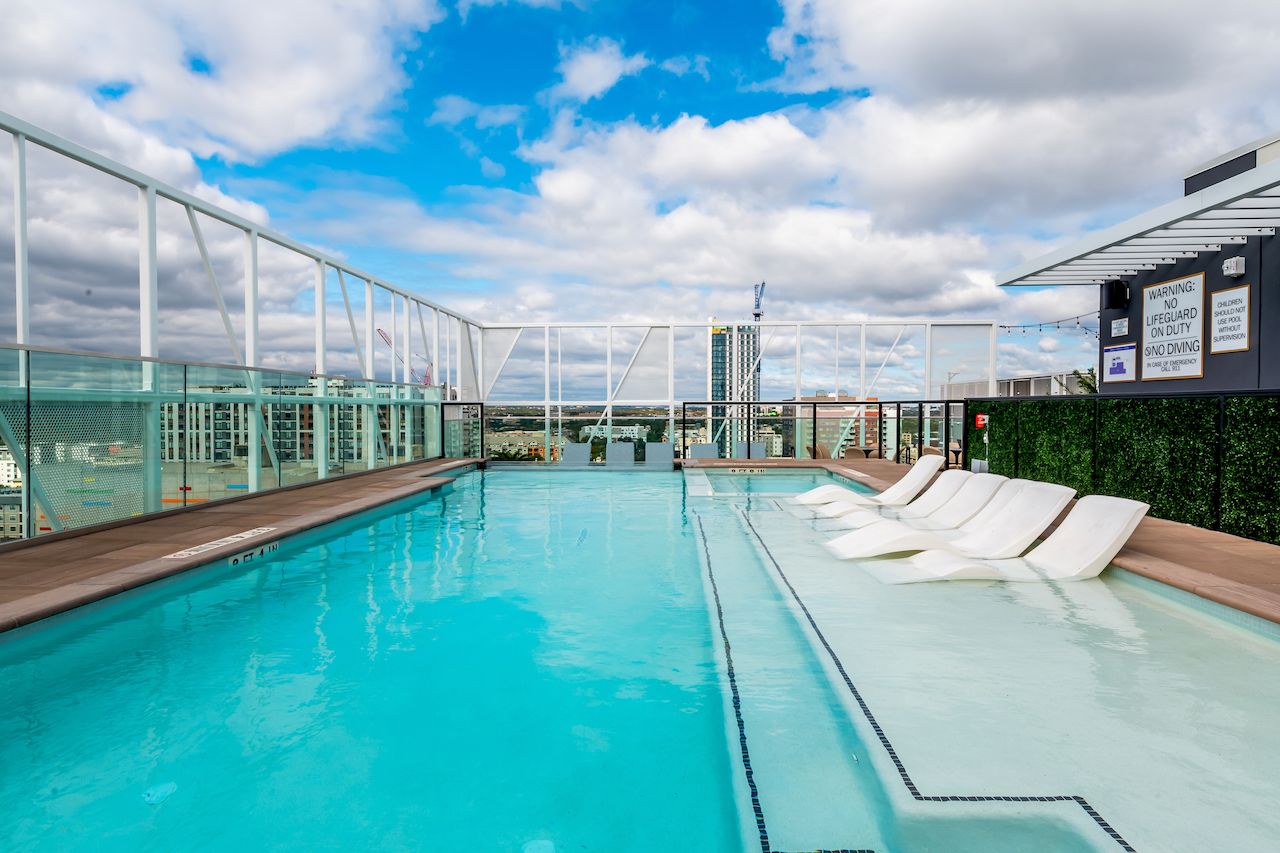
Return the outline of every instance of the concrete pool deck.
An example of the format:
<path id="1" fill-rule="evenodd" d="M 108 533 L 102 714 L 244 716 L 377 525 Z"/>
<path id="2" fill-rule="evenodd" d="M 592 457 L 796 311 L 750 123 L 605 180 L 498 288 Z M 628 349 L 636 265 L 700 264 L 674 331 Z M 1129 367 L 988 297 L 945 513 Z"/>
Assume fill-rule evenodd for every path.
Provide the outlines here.
<path id="1" fill-rule="evenodd" d="M 124 522 L 89 531 L 43 538 L 0 551 L 0 632 L 172 575 L 401 498 L 441 488 L 452 480 L 451 472 L 484 462 L 476 459 L 426 461 L 345 476 L 167 513 L 145 520 Z M 230 541 L 218 541 L 260 530 L 264 532 Z M 200 552 L 174 556 L 202 545 Z"/>

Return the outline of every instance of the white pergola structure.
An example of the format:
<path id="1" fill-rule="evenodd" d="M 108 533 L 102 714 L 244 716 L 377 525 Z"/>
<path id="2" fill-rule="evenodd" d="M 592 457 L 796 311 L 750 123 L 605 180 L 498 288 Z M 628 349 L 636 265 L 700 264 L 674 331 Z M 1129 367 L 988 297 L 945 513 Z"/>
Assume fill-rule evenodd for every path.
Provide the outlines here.
<path id="1" fill-rule="evenodd" d="M 1098 231 L 1074 243 L 1030 261 L 998 276 L 998 285 L 1099 285 L 1114 280 L 1127 280 L 1143 272 L 1207 252 L 1216 253 L 1231 245 L 1243 245 L 1250 237 L 1273 236 L 1280 225 L 1280 160 L 1266 163 L 1113 226 Z"/>

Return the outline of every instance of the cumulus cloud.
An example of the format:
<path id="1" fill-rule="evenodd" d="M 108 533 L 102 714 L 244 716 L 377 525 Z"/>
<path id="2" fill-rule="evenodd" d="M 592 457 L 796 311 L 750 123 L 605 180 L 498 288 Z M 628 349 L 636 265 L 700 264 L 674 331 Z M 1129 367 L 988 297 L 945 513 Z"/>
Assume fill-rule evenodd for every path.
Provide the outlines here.
<path id="1" fill-rule="evenodd" d="M 430 297 L 481 318 L 526 320 L 746 317 L 752 282 L 769 279 L 768 317 L 995 317 L 1014 322 L 1049 322 L 1097 308 L 1095 289 L 999 290 L 994 272 L 1083 232 L 1179 194 L 1183 169 L 1280 125 L 1280 100 L 1271 81 L 1280 78 L 1280 8 L 1225 0 L 1211 17 L 1192 1 L 1066 4 L 1052 9 L 1013 0 L 877 2 L 783 0 L 784 20 L 767 41 L 782 70 L 772 87 L 795 92 L 834 92 L 815 103 L 722 122 L 688 114 L 668 122 L 590 121 L 588 104 L 656 62 L 608 37 L 561 47 L 557 80 L 532 109 L 550 107 L 551 125 L 538 139 L 517 138 L 515 153 L 532 177 L 519 188 L 455 188 L 446 201 L 425 205 L 401 187 L 328 180 L 313 195 L 273 197 L 271 210 L 314 239 L 404 254 Z M 205 184 L 193 154 L 251 158 L 308 142 L 363 143 L 375 138 L 404 81 L 398 57 L 441 14 L 437 4 L 396 0 L 293 14 L 302 24 L 281 43 L 242 29 L 261 17 L 180 6 L 156 14 L 124 0 L 111 10 L 81 9 L 82 23 L 63 2 L 22 9 L 29 26 L 0 48 L 0 74 L 11 110 L 260 220 L 267 212 Z M 89 208 L 76 182 L 52 173 L 32 178 L 42 198 L 32 229 L 49 304 L 40 309 L 47 329 L 91 287 L 104 322 L 84 334 L 107 346 L 113 322 L 128 328 L 136 269 L 129 197 Z M 179 218 L 161 242 L 168 304 L 193 306 L 165 332 L 174 347 L 190 346 L 201 328 L 218 329 L 185 227 Z M 307 270 L 284 256 L 263 261 L 274 360 L 307 360 Z M 500 154 L 469 139 L 527 126 L 522 107 L 441 95 L 427 121 L 454 131 L 490 181 L 505 174 Z M 1030 373 L 1093 364 L 1097 342 L 1080 328 L 1000 336 L 1002 373 Z M 243 253 L 235 235 L 209 236 L 219 275 L 234 290 Z M 919 341 L 872 341 L 899 369 L 893 384 L 919 374 Z M 675 56 L 655 64 L 669 74 L 710 76 L 705 56 Z M 50 247 L 86 234 L 78 248 L 60 254 Z M 786 378 L 785 339 L 771 355 Z M 503 0 L 462 0 L 461 13 Z M 121 45 L 156 43 L 152 54 Z"/>
<path id="2" fill-rule="evenodd" d="M 692 73 L 708 81 L 710 80 L 710 58 L 704 55 L 696 55 L 694 56 L 676 56 L 665 60 L 658 65 L 661 69 L 678 76 L 683 76 Z"/>
<path id="3" fill-rule="evenodd" d="M 473 9 L 506 6 L 510 5 L 549 9 L 559 9 L 566 5 L 581 7 L 585 5 L 586 0 L 459 0 L 457 7 L 460 16 L 465 22 Z"/>
<path id="4" fill-rule="evenodd" d="M 626 55 L 619 43 L 609 38 L 596 38 L 579 45 L 561 47 L 561 57 L 558 70 L 562 80 L 549 91 L 553 100 L 564 99 L 583 102 L 599 97 L 615 86 L 622 78 L 637 73 L 650 65 L 650 60 L 643 54 Z"/>
<path id="5" fill-rule="evenodd" d="M 957 222 L 973 227 L 1015 228 L 1033 219 L 1036 230 L 1069 234 L 1101 220 L 1113 220 L 1177 193 L 1183 170 L 1280 125 L 1280 104 L 1271 81 L 1280 76 L 1280 5 L 1226 0 L 1209 16 L 1195 0 L 1163 2 L 1040 4 L 990 0 L 962 4 L 928 0 L 888 5 L 870 0 L 783 0 L 784 22 L 769 35 L 770 50 L 786 67 L 775 86 L 794 91 L 854 90 L 870 96 L 847 99 L 822 115 L 833 123 L 832 139 L 849 156 L 850 191 L 893 221 Z"/>
<path id="6" fill-rule="evenodd" d="M 436 99 L 434 112 L 426 119 L 429 124 L 456 126 L 469 121 L 473 122 L 476 128 L 482 130 L 517 124 L 522 118 L 525 112 L 525 107 L 513 104 L 483 105 L 457 95 L 447 95 Z"/>
<path id="7" fill-rule="evenodd" d="M 382 114 L 408 82 L 401 65 L 404 51 L 420 33 L 442 18 L 444 12 L 435 0 L 364 0 L 339 4 L 318 4 L 294 0 L 266 4 L 242 0 L 212 4 L 184 0 L 159 5 L 141 0 L 87 4 L 66 0 L 15 0 L 5 14 L 23 25 L 10 27 L 0 47 L 0 74 L 9 97 L 37 108 L 28 117 L 47 124 L 38 93 L 52 89 L 62 93 L 106 91 L 98 106 L 103 115 L 156 131 L 165 140 L 200 155 L 249 160 L 307 143 L 369 142 L 388 129 Z"/>

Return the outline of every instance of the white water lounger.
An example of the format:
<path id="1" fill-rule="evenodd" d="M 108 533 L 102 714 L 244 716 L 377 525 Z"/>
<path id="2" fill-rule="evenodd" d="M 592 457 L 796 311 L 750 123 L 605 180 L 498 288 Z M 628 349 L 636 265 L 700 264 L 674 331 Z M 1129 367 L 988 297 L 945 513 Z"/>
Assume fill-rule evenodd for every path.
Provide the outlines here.
<path id="1" fill-rule="evenodd" d="M 930 530 L 954 530 L 993 504 L 997 511 L 1010 500 L 1025 481 L 1010 481 L 1004 476 L 980 472 L 967 477 L 955 495 L 940 508 L 923 517 L 908 516 L 907 511 L 918 505 L 923 498 L 909 505 L 898 515 L 898 519 L 913 527 Z M 831 529 L 859 529 L 875 523 L 887 520 L 884 516 L 871 512 L 861 505 L 842 503 L 845 513 L 835 518 Z M 837 506 L 829 505 L 821 510 Z"/>
<path id="2" fill-rule="evenodd" d="M 919 497 L 904 507 L 891 508 L 886 506 L 869 505 L 840 500 L 816 507 L 815 512 L 818 516 L 830 518 L 856 512 L 872 516 L 879 519 L 896 511 L 899 517 L 904 517 L 910 512 L 920 518 L 939 509 L 957 493 L 967 478 L 974 476 L 971 472 L 955 469 L 941 472 L 931 486 Z"/>
<path id="3" fill-rule="evenodd" d="M 879 494 L 867 495 L 833 484 L 821 486 L 792 498 L 793 503 L 808 505 L 818 505 L 843 500 L 869 505 L 895 506 L 907 504 L 921 492 L 944 462 L 943 457 L 931 454 L 922 457 L 915 463 L 902 479 Z"/>
<path id="4" fill-rule="evenodd" d="M 996 511 L 982 511 L 953 532 L 922 530 L 899 521 L 887 521 L 849 532 L 826 543 L 828 550 L 842 559 L 877 557 L 900 552 L 939 549 L 970 557 L 993 559 L 1019 556 L 1054 521 L 1076 492 L 1069 487 L 1023 480 L 1014 497 Z"/>
<path id="5" fill-rule="evenodd" d="M 1087 496 L 1080 499 L 1061 525 L 1041 543 L 1021 558 L 990 560 L 978 560 L 943 551 L 931 550 L 902 559 L 868 562 L 864 567 L 883 582 L 894 584 L 941 580 L 974 579 L 1015 581 L 1057 580 L 1072 581 L 1096 577 L 1108 565 L 1129 538 L 1149 508 L 1148 504 L 1126 499 L 1103 496 Z"/>

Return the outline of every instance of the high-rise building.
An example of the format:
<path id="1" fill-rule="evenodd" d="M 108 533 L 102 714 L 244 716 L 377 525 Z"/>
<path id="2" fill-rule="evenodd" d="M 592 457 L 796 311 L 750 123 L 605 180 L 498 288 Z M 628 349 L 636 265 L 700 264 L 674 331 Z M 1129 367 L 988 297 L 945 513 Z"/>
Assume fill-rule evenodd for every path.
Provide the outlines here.
<path id="1" fill-rule="evenodd" d="M 751 323 L 710 327 L 709 385 L 712 401 L 755 402 L 759 400 L 761 369 L 759 326 Z M 752 412 L 750 407 L 711 406 L 711 439 L 719 445 L 721 456 L 731 456 L 734 442 L 750 441 Z"/>

